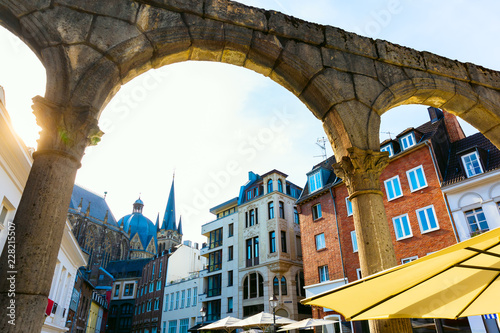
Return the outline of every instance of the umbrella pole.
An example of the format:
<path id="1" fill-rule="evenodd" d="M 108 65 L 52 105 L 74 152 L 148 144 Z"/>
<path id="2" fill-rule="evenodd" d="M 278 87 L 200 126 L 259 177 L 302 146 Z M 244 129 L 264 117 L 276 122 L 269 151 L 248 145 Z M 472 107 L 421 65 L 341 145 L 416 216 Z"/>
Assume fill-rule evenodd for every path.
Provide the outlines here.
<path id="1" fill-rule="evenodd" d="M 435 326 L 436 328 L 436 332 L 439 333 L 444 333 L 444 331 L 442 323 L 442 319 L 434 319 Z"/>

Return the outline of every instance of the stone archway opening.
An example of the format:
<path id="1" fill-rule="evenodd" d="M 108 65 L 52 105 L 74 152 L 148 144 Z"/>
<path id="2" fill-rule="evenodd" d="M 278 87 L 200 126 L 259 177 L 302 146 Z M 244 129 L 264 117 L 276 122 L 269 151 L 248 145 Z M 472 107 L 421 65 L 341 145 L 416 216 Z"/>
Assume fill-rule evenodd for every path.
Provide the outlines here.
<path id="1" fill-rule="evenodd" d="M 58 228 L 48 228 L 48 224 L 63 223 L 75 175 L 86 147 L 99 141 L 102 134 L 97 125 L 99 115 L 121 85 L 152 68 L 189 60 L 202 60 L 228 63 L 250 69 L 269 77 L 296 95 L 323 124 L 338 160 L 334 171 L 346 181 L 353 207 L 355 223 L 376 241 L 359 246 L 363 276 L 394 266 L 395 260 L 387 231 L 377 227 L 387 223 L 379 186 L 379 174 L 387 164 L 387 154 L 378 152 L 380 115 L 394 106 L 410 102 L 448 107 L 481 130 L 491 141 L 500 147 L 500 88 L 498 84 L 499 73 L 471 64 L 454 61 L 426 52 L 420 52 L 380 40 L 372 40 L 332 27 L 316 25 L 272 11 L 266 11 L 223 0 L 203 1 L 150 0 L 146 3 L 116 1 L 115 5 L 67 0 L 62 4 L 23 0 L 15 3 L 4 1 L 0 7 L 2 23 L 17 34 L 22 35 L 43 61 L 47 71 L 47 88 L 45 96 L 35 98 L 34 107 L 37 120 L 43 129 L 29 180 L 15 220 L 20 226 L 20 236 L 31 245 L 29 250 L 19 242 L 19 272 L 25 276 L 44 276 L 37 284 L 31 279 L 19 281 L 18 290 L 21 307 L 35 313 L 42 313 L 43 302 L 49 288 L 48 279 L 53 270 L 57 249 L 56 241 L 62 237 Z M 371 323 L 375 331 L 388 331 L 412 330 L 408 325 L 398 320 Z M 39 329 L 35 319 L 25 316 L 26 331 L 35 331 Z M 7 272 L 7 257 L 1 255 L 0 270 Z M 6 278 L 0 284 L 3 299 L 7 289 Z M 372 226 L 360 223 L 364 220 L 372 221 Z M 32 262 L 43 263 L 33 269 Z M 39 239 L 34 238 L 35 230 Z"/>

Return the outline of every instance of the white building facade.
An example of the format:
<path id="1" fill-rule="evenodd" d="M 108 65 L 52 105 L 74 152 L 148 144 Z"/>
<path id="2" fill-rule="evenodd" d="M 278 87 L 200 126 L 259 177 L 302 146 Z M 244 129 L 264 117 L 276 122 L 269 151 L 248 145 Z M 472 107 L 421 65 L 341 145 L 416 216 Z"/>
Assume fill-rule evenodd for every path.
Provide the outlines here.
<path id="1" fill-rule="evenodd" d="M 61 245 L 58 253 L 57 262 L 55 269 L 49 296 L 49 301 L 52 306 L 47 309 L 51 312 L 46 318 L 41 332 L 46 333 L 67 332 L 66 323 L 74 285 L 79 267 L 87 265 L 87 255 L 82 252 L 71 230 L 71 226 L 67 220 L 66 222 Z"/>
<path id="2" fill-rule="evenodd" d="M 239 288 L 238 283 L 238 259 L 239 255 L 238 236 L 239 231 L 238 214 L 238 198 L 236 197 L 211 209 L 210 212 L 216 215 L 217 219 L 202 226 L 202 234 L 207 237 L 208 242 L 202 247 L 201 252 L 202 256 L 206 257 L 208 261 L 208 267 L 200 273 L 203 278 L 203 290 L 200 294 L 200 301 L 206 310 L 205 322 L 212 322 L 225 317 L 230 316 L 236 317 L 238 314 L 239 303 L 238 292 Z"/>

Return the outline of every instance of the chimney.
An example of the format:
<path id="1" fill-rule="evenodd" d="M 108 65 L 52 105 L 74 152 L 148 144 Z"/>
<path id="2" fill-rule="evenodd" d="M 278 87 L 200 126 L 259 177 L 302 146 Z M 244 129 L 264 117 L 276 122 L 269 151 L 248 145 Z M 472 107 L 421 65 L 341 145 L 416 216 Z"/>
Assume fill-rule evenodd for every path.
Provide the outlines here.
<path id="1" fill-rule="evenodd" d="M 429 107 L 428 110 L 429 116 L 432 124 L 439 120 L 443 118 L 443 111 L 437 108 L 433 107 Z"/>
<path id="2" fill-rule="evenodd" d="M 445 126 L 448 133 L 449 138 L 452 143 L 460 140 L 465 138 L 465 135 L 460 125 L 456 116 L 448 112 L 444 111 L 444 116 Z"/>

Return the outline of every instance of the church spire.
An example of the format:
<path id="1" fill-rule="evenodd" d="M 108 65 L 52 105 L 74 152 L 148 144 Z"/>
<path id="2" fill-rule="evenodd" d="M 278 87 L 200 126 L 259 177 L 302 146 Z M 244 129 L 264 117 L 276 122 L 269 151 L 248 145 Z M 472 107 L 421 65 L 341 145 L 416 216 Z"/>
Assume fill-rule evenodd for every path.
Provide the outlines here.
<path id="1" fill-rule="evenodd" d="M 177 231 L 179 235 L 183 235 L 182 230 L 182 216 L 180 216 L 179 223 L 178 222 L 178 227 Z"/>
<path id="2" fill-rule="evenodd" d="M 164 217 L 161 229 L 168 230 L 172 230 L 176 231 L 177 227 L 176 226 L 175 203 L 174 184 L 174 180 L 173 178 L 166 209 L 164 215 Z"/>

